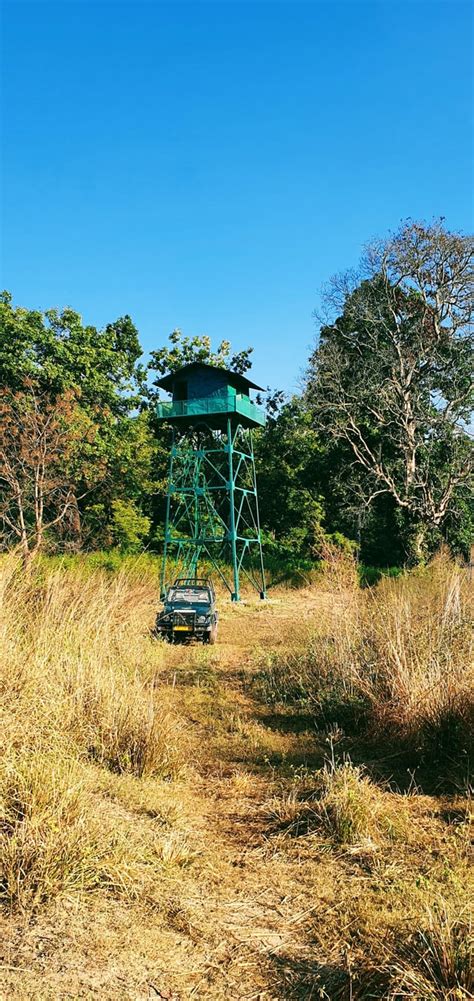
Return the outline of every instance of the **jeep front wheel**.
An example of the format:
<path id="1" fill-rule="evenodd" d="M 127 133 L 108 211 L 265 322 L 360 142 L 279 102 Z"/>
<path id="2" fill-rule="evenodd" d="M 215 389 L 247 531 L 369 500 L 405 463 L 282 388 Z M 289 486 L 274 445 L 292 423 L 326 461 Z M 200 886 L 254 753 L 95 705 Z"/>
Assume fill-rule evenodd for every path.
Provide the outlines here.
<path id="1" fill-rule="evenodd" d="M 205 642 L 211 644 L 209 645 L 213 645 L 216 643 L 217 635 L 217 624 L 214 624 L 206 635 Z"/>

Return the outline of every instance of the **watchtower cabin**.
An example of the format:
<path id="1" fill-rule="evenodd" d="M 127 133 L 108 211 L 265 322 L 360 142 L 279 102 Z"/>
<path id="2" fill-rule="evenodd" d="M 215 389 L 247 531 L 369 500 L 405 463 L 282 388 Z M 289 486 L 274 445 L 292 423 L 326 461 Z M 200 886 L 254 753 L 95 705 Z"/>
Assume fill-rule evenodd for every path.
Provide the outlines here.
<path id="1" fill-rule="evenodd" d="M 265 422 L 265 415 L 250 398 L 250 390 L 257 391 L 263 389 L 244 376 L 218 367 L 196 362 L 189 364 L 157 381 L 159 387 L 171 394 L 173 401 L 159 403 L 157 409 L 157 417 L 184 426 L 197 423 L 200 418 L 212 429 L 225 430 L 229 418 L 233 425 L 238 424 L 245 428 L 262 426 Z"/>

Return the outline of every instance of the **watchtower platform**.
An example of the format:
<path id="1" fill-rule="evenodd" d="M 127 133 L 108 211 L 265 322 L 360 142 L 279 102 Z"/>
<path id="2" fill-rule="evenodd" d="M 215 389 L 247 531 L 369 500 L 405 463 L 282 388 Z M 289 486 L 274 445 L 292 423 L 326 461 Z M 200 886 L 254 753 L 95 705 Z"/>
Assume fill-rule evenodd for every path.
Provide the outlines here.
<path id="1" fill-rule="evenodd" d="M 157 385 L 172 395 L 172 401 L 157 403 L 157 418 L 178 424 L 182 427 L 196 424 L 200 419 L 213 429 L 224 430 L 229 417 L 233 425 L 238 424 L 245 428 L 260 427 L 265 424 L 265 414 L 250 398 L 250 391 L 263 389 L 242 375 L 202 363 L 191 363 L 157 381 Z"/>

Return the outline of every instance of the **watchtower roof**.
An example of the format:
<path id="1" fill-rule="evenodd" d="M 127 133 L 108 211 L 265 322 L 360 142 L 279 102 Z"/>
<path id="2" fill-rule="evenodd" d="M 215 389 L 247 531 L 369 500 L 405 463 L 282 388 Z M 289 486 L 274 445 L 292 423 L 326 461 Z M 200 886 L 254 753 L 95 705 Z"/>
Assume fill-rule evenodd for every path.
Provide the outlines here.
<path id="1" fill-rule="evenodd" d="M 262 387 L 250 380 L 245 376 L 218 366 L 214 366 L 199 362 L 192 362 L 171 373 L 156 381 L 157 386 L 169 392 L 173 392 L 173 386 L 177 378 L 186 375 L 197 374 L 212 371 L 226 376 L 226 381 L 238 391 L 248 392 L 249 388 L 259 391 L 264 391 Z"/>

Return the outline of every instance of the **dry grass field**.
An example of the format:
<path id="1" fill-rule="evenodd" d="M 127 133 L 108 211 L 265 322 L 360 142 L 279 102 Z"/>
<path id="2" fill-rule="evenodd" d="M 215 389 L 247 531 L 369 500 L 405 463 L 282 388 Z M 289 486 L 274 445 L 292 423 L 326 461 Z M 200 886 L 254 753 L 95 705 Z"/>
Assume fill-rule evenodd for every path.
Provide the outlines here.
<path id="1" fill-rule="evenodd" d="M 334 564 L 312 589 L 273 591 L 267 604 L 250 598 L 234 608 L 221 597 L 220 639 L 216 647 L 170 646 L 150 636 L 157 604 L 156 582 L 141 562 L 117 573 L 41 566 L 27 579 L 8 558 L 1 564 L 0 677 L 0 892 L 1 896 L 0 997 L 7 999 L 166 999 L 170 1001 L 281 1001 L 285 999 L 462 999 L 473 998 L 470 841 L 469 756 L 473 721 L 472 592 L 464 572 L 440 556 L 431 567 L 366 591 L 358 590 L 351 563 Z"/>

